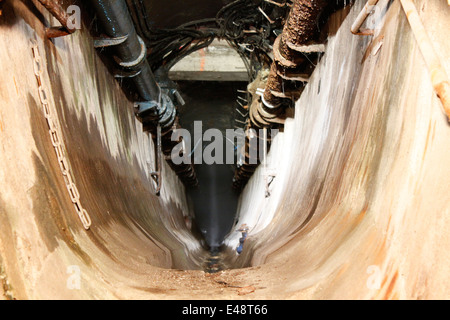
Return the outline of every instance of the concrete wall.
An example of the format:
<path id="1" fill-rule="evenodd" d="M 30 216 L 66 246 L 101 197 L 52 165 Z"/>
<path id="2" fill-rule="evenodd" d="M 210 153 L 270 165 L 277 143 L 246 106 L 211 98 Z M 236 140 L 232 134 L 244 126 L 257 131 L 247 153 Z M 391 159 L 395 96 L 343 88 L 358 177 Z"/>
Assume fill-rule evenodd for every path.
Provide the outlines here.
<path id="1" fill-rule="evenodd" d="M 113 279 L 139 277 L 139 281 L 128 283 L 130 287 L 142 287 L 143 279 L 157 268 L 199 269 L 202 262 L 200 244 L 191 234 L 184 220 L 193 214 L 188 209 L 184 187 L 166 164 L 163 169 L 163 186 L 160 198 L 154 195 L 155 187 L 149 173 L 155 167 L 153 143 L 134 116 L 133 104 L 127 100 L 118 83 L 109 72 L 93 47 L 93 41 L 86 28 L 70 36 L 49 40 L 44 38 L 44 26 L 58 24 L 38 2 L 6 1 L 0 21 L 0 131 L 0 186 L 0 250 L 3 287 L 15 298 L 99 297 L 106 298 L 123 297 L 125 291 L 116 286 Z M 39 49 L 42 62 L 41 83 L 47 94 L 53 121 L 57 125 L 74 182 L 79 191 L 81 203 L 93 220 L 89 231 L 85 231 L 69 196 L 50 136 L 39 95 L 32 48 L 35 43 Z M 67 280 L 80 269 L 84 290 L 69 290 Z"/>
<path id="2" fill-rule="evenodd" d="M 357 1 L 347 16 L 342 12 L 333 18 L 326 52 L 296 108 L 295 118 L 289 120 L 273 145 L 268 166 L 277 172 L 269 198 L 265 198 L 261 167 L 244 191 L 241 199 L 239 224 L 248 223 L 251 229 L 241 257 L 234 252 L 240 234 L 233 232 L 227 238 L 230 267 L 252 266 L 209 275 L 197 270 L 173 270 L 199 267 L 203 254 L 185 226 L 184 217 L 189 215 L 182 186 L 171 172 L 166 169 L 161 199 L 152 195 L 153 187 L 148 175 L 147 159 L 152 159 L 150 141 L 134 118 L 132 108 L 92 47 L 92 39 L 85 31 L 53 41 L 43 40 L 43 26 L 54 22 L 42 8 L 35 9 L 33 1 L 10 0 L 5 3 L 0 21 L 0 185 L 0 299 L 53 298 L 240 299 L 357 298 L 393 299 L 398 298 L 449 298 L 450 286 L 447 273 L 450 265 L 449 170 L 445 164 L 450 155 L 448 145 L 450 130 L 439 101 L 432 89 L 426 67 L 399 3 L 395 0 L 381 20 L 375 37 L 360 37 L 350 34 L 350 27 L 365 1 Z M 37 43 L 45 64 L 43 80 L 64 139 L 65 151 L 84 206 L 93 219 L 90 231 L 84 230 L 70 201 L 48 132 L 39 101 L 37 81 L 33 71 L 32 40 Z M 422 18 L 449 74 L 450 70 L 448 34 L 450 10 L 445 0 L 430 1 L 416 0 Z"/>
<path id="3" fill-rule="evenodd" d="M 393 1 L 386 15 L 382 9 L 378 18 L 367 21 L 378 29 L 373 37 L 353 36 L 350 27 L 364 2 L 358 0 L 335 35 L 332 30 L 327 46 L 327 50 L 295 108 L 295 119 L 288 120 L 284 132 L 277 137 L 268 160 L 267 168 L 276 170 L 277 175 L 271 186 L 271 198 L 264 197 L 264 170 L 261 166 L 242 194 L 239 225 L 247 223 L 251 230 L 243 254 L 233 262 L 237 265 L 258 266 L 251 273 L 261 279 L 268 279 L 269 297 L 304 298 L 449 298 L 450 286 L 447 273 L 450 263 L 450 236 L 447 231 L 450 225 L 449 189 L 450 169 L 444 164 L 450 155 L 449 147 L 450 129 L 440 101 L 433 91 L 428 71 L 399 2 Z M 426 28 L 446 68 L 450 72 L 450 45 L 443 30 L 450 30 L 450 8 L 446 1 L 415 1 Z M 227 240 L 231 249 L 237 246 L 240 234 L 235 231 Z M 340 18 L 337 14 L 330 24 L 334 30 Z M 388 1 L 379 1 L 379 8 L 387 8 Z"/>

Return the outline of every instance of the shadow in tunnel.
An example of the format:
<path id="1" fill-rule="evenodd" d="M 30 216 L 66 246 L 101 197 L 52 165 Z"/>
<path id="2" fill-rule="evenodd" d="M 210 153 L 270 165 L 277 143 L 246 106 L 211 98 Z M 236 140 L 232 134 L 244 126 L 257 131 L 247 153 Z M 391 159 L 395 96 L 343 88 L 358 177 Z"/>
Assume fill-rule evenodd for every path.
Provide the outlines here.
<path id="1" fill-rule="evenodd" d="M 213 252 L 217 252 L 222 244 L 225 237 L 230 231 L 234 224 L 237 207 L 238 194 L 232 187 L 232 180 L 234 173 L 228 165 L 214 164 L 211 165 L 204 164 L 195 166 L 199 182 L 198 188 L 189 190 L 189 195 L 194 207 L 196 225 L 203 236 L 209 249 Z"/>
<path id="2" fill-rule="evenodd" d="M 210 250 L 213 255 L 219 251 L 225 237 L 231 230 L 235 222 L 239 194 L 232 188 L 232 184 L 235 170 L 235 164 L 226 164 L 225 160 L 222 164 L 207 164 L 204 160 L 200 164 L 195 165 L 196 172 L 199 183 L 198 187 L 187 191 L 194 210 L 195 226 L 203 237 L 205 246 Z M 204 138 L 200 145 L 195 137 L 194 122 L 201 122 L 203 134 L 209 129 L 219 129 L 223 136 L 224 156 L 226 145 L 230 143 L 225 138 L 227 129 L 234 129 L 234 117 L 236 105 L 237 90 L 245 89 L 247 83 L 233 82 L 178 82 L 186 104 L 179 108 L 180 124 L 192 134 L 191 151 L 199 152 L 198 148 L 202 149 L 202 154 L 214 142 L 214 138 L 210 141 Z"/>

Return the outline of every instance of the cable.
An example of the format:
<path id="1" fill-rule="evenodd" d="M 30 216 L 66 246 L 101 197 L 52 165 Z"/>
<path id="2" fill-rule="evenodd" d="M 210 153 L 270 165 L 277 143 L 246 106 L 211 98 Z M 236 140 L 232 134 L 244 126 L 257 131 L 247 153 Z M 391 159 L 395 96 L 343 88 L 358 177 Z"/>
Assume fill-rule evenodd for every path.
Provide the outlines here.
<path id="1" fill-rule="evenodd" d="M 127 0 L 131 12 L 139 33 L 144 40 L 148 49 L 148 61 L 153 71 L 162 67 L 168 70 L 180 60 L 193 52 L 208 46 L 216 39 L 225 39 L 240 55 L 247 69 L 249 81 L 252 81 L 262 65 L 270 63 L 272 50 L 271 44 L 274 40 L 274 31 L 282 29 L 289 10 L 286 0 L 278 4 L 274 1 L 258 0 L 236 0 L 221 8 L 215 18 L 200 19 L 185 23 L 175 28 L 155 28 L 152 24 L 144 0 Z"/>

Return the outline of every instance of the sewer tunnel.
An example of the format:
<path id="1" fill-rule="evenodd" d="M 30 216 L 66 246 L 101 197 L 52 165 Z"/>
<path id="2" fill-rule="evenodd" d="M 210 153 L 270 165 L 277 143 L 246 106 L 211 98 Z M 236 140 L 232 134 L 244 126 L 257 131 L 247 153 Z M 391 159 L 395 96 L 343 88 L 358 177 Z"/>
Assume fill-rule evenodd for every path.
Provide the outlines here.
<path id="1" fill-rule="evenodd" d="M 450 239 L 449 170 L 445 164 L 449 152 L 449 56 L 450 6 L 446 0 L 356 1 L 283 0 L 191 1 L 92 1 L 0 0 L 0 182 L 0 299 L 432 299 L 449 297 L 450 285 L 448 278 Z"/>

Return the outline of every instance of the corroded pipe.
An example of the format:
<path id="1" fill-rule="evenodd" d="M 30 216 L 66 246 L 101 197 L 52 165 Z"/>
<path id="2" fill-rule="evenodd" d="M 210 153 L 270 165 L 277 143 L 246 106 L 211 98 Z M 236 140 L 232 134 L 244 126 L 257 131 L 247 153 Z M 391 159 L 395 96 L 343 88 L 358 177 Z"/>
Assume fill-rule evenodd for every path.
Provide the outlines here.
<path id="1" fill-rule="evenodd" d="M 70 28 L 68 22 L 69 18 L 66 11 L 55 1 L 53 0 L 39 0 L 40 3 L 58 20 L 68 34 L 74 33 L 77 30 L 73 28 Z M 60 33 L 59 36 L 63 35 L 63 33 Z"/>
<path id="2" fill-rule="evenodd" d="M 274 60 L 271 67 L 264 93 L 264 102 L 268 108 L 278 108 L 282 103 L 284 98 L 293 98 L 292 94 L 285 96 L 292 84 L 279 74 L 288 74 L 290 70 L 296 70 L 301 64 L 305 62 L 305 56 L 298 51 L 298 48 L 308 45 L 317 37 L 317 26 L 319 18 L 328 3 L 323 0 L 296 0 L 294 3 L 282 33 L 277 39 L 274 44 Z"/>
<path id="3" fill-rule="evenodd" d="M 291 45 L 298 46 L 307 44 L 316 37 L 318 21 L 321 14 L 328 3 L 326 0 L 296 0 L 294 3 L 287 22 L 284 27 L 281 40 L 280 49 L 282 53 Z"/>
<path id="4" fill-rule="evenodd" d="M 317 27 L 320 16 L 329 2 L 322 0 L 296 0 L 294 3 L 282 33 L 275 41 L 273 46 L 274 56 L 264 90 L 257 92 L 261 97 L 261 102 L 255 98 L 249 109 L 251 123 L 248 129 L 259 128 L 271 128 L 283 126 L 286 116 L 286 108 L 282 107 L 285 100 L 291 101 L 297 100 L 303 90 L 305 84 L 308 80 L 309 74 L 313 69 L 311 66 L 316 58 L 318 52 L 323 52 L 324 46 L 313 42 L 317 37 L 318 31 Z M 242 153 L 244 160 L 237 168 L 233 182 L 233 186 L 239 190 L 243 188 L 256 169 L 259 164 L 249 161 L 250 143 L 251 139 L 247 138 Z M 252 139 L 259 139 L 262 137 L 255 137 Z"/>

